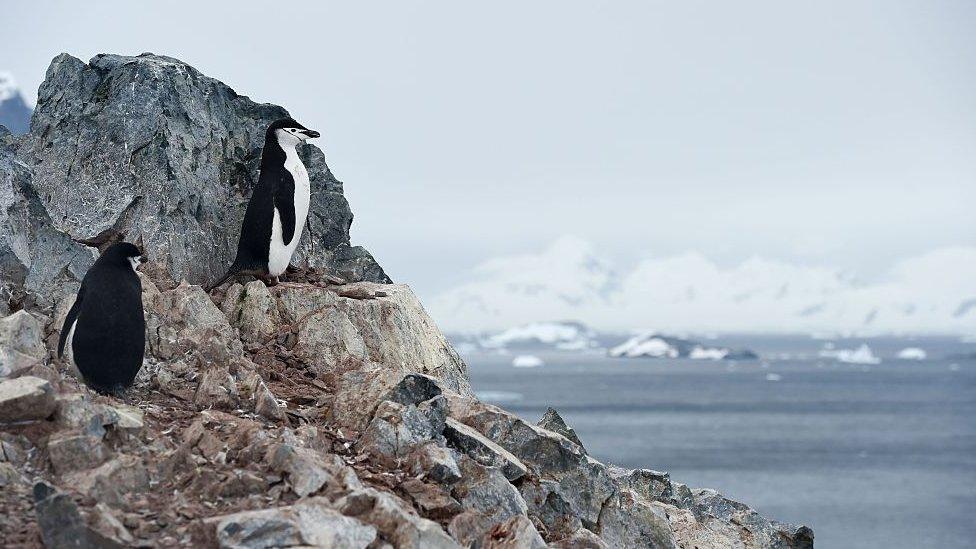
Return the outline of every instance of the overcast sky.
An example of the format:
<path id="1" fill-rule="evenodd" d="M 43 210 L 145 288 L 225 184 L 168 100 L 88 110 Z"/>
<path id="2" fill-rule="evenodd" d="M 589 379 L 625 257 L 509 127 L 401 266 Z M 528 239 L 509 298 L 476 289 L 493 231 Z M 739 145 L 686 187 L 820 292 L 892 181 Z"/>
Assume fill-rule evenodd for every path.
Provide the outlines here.
<path id="1" fill-rule="evenodd" d="M 674 2 L 490 2 L 477 7 L 461 2 L 205 2 L 197 0 L 149 7 L 137 2 L 5 2 L 0 10 L 1 64 L 33 95 L 51 58 L 63 50 L 85 60 L 100 52 L 135 54 L 146 51 L 178 57 L 256 100 L 284 104 L 303 124 L 321 131 L 330 166 L 343 182 L 354 211 L 353 240 L 369 247 L 392 275 L 429 293 L 461 279 L 472 264 L 492 255 L 535 250 L 562 233 L 582 236 L 619 262 L 695 249 L 720 262 L 733 263 L 754 255 L 853 269 L 867 276 L 887 268 L 895 259 L 947 245 L 976 244 L 976 2 Z"/>

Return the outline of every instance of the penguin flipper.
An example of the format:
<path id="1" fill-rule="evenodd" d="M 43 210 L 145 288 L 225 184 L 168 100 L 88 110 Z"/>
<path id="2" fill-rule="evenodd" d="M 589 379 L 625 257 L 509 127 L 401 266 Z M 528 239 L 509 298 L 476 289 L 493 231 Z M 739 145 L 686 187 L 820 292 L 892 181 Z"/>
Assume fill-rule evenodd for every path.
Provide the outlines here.
<path id="1" fill-rule="evenodd" d="M 67 315 L 59 335 L 58 350 L 58 357 L 62 358 L 65 343 L 72 326 L 76 321 L 80 311 L 81 305 L 85 292 L 85 284 L 83 282 L 74 302 Z"/>
<path id="2" fill-rule="evenodd" d="M 285 170 L 276 188 L 274 196 L 274 206 L 278 212 L 281 224 L 282 232 L 282 240 L 285 245 L 289 245 L 294 237 L 296 224 L 295 203 L 294 204 L 295 190 L 294 178 Z"/>

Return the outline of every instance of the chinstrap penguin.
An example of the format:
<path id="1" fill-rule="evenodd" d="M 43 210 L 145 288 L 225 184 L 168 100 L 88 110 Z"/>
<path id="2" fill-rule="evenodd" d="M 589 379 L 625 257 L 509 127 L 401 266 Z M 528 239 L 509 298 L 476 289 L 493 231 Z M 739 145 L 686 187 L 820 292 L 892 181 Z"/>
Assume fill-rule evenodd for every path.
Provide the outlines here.
<path id="1" fill-rule="evenodd" d="M 136 269 L 145 260 L 137 246 L 127 242 L 119 242 L 108 246 L 85 275 L 75 301 L 66 317 L 60 333 L 58 348 L 58 357 L 64 357 L 66 345 L 72 361 L 87 384 L 99 392 L 116 392 L 131 385 L 143 363 L 145 343 L 145 320 L 141 295 L 143 290 Z"/>
<path id="2" fill-rule="evenodd" d="M 245 212 L 235 260 L 226 274 L 208 287 L 208 292 L 234 275 L 244 274 L 257 276 L 270 285 L 276 284 L 278 277 L 288 268 L 292 256 L 299 243 L 307 218 L 310 202 L 310 183 L 308 173 L 298 154 L 297 146 L 310 138 L 320 137 L 320 133 L 308 129 L 290 117 L 273 122 L 267 129 L 261 161 L 259 180 L 255 187 Z"/>

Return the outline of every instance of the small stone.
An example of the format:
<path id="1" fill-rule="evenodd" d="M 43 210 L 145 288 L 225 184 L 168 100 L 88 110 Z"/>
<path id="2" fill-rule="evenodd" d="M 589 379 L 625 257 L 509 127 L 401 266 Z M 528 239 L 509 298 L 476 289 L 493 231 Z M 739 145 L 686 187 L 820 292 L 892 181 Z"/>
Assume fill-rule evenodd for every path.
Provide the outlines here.
<path id="1" fill-rule="evenodd" d="M 93 402 L 88 395 L 81 393 L 70 393 L 56 395 L 57 410 L 54 419 L 60 428 L 75 430 L 101 438 L 105 435 L 105 426 L 114 423 L 117 419 L 116 413 L 104 405 Z"/>
<path id="2" fill-rule="evenodd" d="M 66 435 L 59 435 L 51 438 L 48 443 L 48 452 L 53 466 L 58 474 L 62 474 L 74 471 L 89 469 L 99 465 L 108 459 L 109 452 L 102 443 L 100 437 L 81 434 L 70 434 Z"/>
<path id="3" fill-rule="evenodd" d="M 127 496 L 146 493 L 150 486 L 150 477 L 147 469 L 139 458 L 131 455 L 120 455 L 94 469 L 80 471 L 65 475 L 64 480 L 66 484 L 74 487 L 77 491 L 86 494 L 99 501 L 118 507 L 123 506 Z"/>
<path id="4" fill-rule="evenodd" d="M 247 382 L 247 386 L 252 397 L 254 413 L 273 421 L 285 421 L 287 418 L 284 409 L 278 404 L 277 400 L 264 382 L 258 374 L 254 374 Z"/>
<path id="5" fill-rule="evenodd" d="M 400 489 L 408 494 L 418 509 L 427 517 L 439 520 L 446 519 L 457 514 L 462 510 L 459 502 L 448 494 L 443 488 L 437 485 L 425 483 L 417 479 L 409 479 L 400 484 Z"/>
<path id="6" fill-rule="evenodd" d="M 507 549 L 545 549 L 547 545 L 530 520 L 525 515 L 516 515 L 503 522 L 492 527 L 485 535 L 483 539 L 483 547 L 503 547 Z"/>
<path id="7" fill-rule="evenodd" d="M 430 441 L 414 450 L 408 459 L 411 473 L 415 475 L 423 475 L 430 479 L 443 484 L 452 484 L 461 479 L 461 473 L 459 467 L 450 450 Z"/>
<path id="8" fill-rule="evenodd" d="M 299 448 L 286 444 L 278 444 L 269 448 L 266 460 L 274 470 L 287 473 L 293 491 L 300 497 L 311 495 L 323 489 L 327 492 L 346 490 L 359 487 L 360 483 L 352 469 L 345 465 L 338 456 L 331 454 L 324 455 L 307 448 Z"/>
<path id="9" fill-rule="evenodd" d="M 373 525 L 398 549 L 457 549 L 461 547 L 435 522 L 418 516 L 411 506 L 399 498 L 385 492 L 370 488 L 362 488 L 348 494 L 336 502 L 334 507 L 348 516 L 354 516 Z"/>
<path id="10" fill-rule="evenodd" d="M 56 404 L 54 390 L 48 381 L 33 376 L 26 376 L 0 382 L 0 423 L 47 419 L 55 412 Z"/>
<path id="11" fill-rule="evenodd" d="M 549 546 L 555 549 L 610 549 L 610 546 L 605 543 L 601 538 L 591 531 L 584 528 L 581 528 L 571 535 L 551 543 Z"/>
<path id="12" fill-rule="evenodd" d="M 252 511 L 248 511 L 206 519 L 204 523 L 214 529 L 218 548 L 245 549 L 260 547 L 277 547 L 308 546 L 338 548 L 365 548 L 376 540 L 376 528 L 353 518 L 342 515 L 329 507 L 328 501 L 321 498 L 310 498 L 292 506 Z"/>
<path id="13" fill-rule="evenodd" d="M 23 477 L 20 473 L 11 463 L 5 462 L 0 462 L 0 488 L 5 488 L 14 485 L 27 484 L 27 479 Z"/>
<path id="14" fill-rule="evenodd" d="M 25 310 L 21 310 L 0 319 L 0 349 L 11 350 L 36 359 L 41 359 L 46 356 L 46 350 L 43 339 L 43 324 L 35 317 Z M 0 376 L 4 375 L 4 363 L 0 360 Z M 0 358 L 4 357 L 0 353 Z"/>
<path id="15" fill-rule="evenodd" d="M 226 409 L 234 409 L 238 407 L 239 401 L 238 389 L 235 380 L 230 374 L 226 366 L 211 365 L 202 375 L 193 398 L 194 404 L 201 409 L 211 408 Z"/>
<path id="16" fill-rule="evenodd" d="M 144 426 L 144 413 L 139 407 L 128 405 L 119 405 L 112 407 L 117 415 L 117 420 L 115 424 L 116 428 L 123 431 L 133 433 L 142 430 Z"/>

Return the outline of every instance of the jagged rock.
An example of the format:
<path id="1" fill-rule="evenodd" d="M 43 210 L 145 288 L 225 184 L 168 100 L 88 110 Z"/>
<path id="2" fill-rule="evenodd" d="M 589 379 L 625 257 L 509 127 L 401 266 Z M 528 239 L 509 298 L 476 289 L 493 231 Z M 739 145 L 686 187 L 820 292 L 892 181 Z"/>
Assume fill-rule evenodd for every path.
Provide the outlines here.
<path id="1" fill-rule="evenodd" d="M 436 523 L 418 516 L 406 503 L 390 494 L 370 488 L 365 488 L 349 494 L 336 502 L 335 507 L 345 515 L 354 517 L 374 525 L 397 549 L 457 549 L 461 547 Z"/>
<path id="2" fill-rule="evenodd" d="M 584 528 L 581 528 L 568 537 L 559 540 L 548 545 L 554 549 L 611 549 L 608 545 L 594 533 Z M 705 549 L 706 548 L 695 545 L 681 546 L 684 548 Z"/>
<path id="3" fill-rule="evenodd" d="M 58 474 L 87 469 L 98 466 L 110 457 L 110 450 L 106 448 L 99 437 L 85 434 L 58 434 L 48 441 L 48 451 L 52 465 Z"/>
<path id="4" fill-rule="evenodd" d="M 204 522 L 210 527 L 217 546 L 230 549 L 242 549 L 307 546 L 341 549 L 367 548 L 376 538 L 376 528 L 341 514 L 330 508 L 328 502 L 321 498 L 310 498 L 291 506 L 244 512 L 210 518 Z"/>
<path id="5" fill-rule="evenodd" d="M 570 504 L 574 514 L 583 521 L 584 526 L 594 527 L 598 521 L 604 503 L 614 492 L 616 488 L 606 466 L 586 455 L 582 448 L 564 437 L 531 424 L 499 408 L 470 399 L 451 398 L 451 415 L 510 452 L 529 468 L 537 478 L 556 481 L 561 497 Z"/>
<path id="6" fill-rule="evenodd" d="M 100 502 L 95 505 L 90 514 L 89 519 L 91 523 L 90 528 L 108 539 L 125 546 L 131 547 L 136 541 L 134 537 L 125 526 L 118 518 L 113 510 L 103 503 Z"/>
<path id="7" fill-rule="evenodd" d="M 410 465 L 410 472 L 415 475 L 420 475 L 443 484 L 452 484 L 461 479 L 461 471 L 451 451 L 433 442 L 428 442 L 415 449 L 406 460 Z"/>
<path id="8" fill-rule="evenodd" d="M 43 325 L 37 318 L 22 309 L 0 320 L 0 378 L 11 377 L 17 377 L 45 358 L 47 353 L 43 340 Z"/>
<path id="9" fill-rule="evenodd" d="M 465 457 L 460 462 L 462 477 L 453 487 L 453 492 L 465 508 L 479 511 L 489 519 L 485 524 L 490 527 L 516 516 L 525 515 L 528 508 L 517 488 L 511 484 L 499 468 L 483 466 L 471 458 Z"/>
<path id="10" fill-rule="evenodd" d="M 13 422 L 44 419 L 49 417 L 55 412 L 56 404 L 54 390 L 48 381 L 33 376 L 26 376 L 0 382 L 0 423 L 8 423 Z"/>
<path id="11" fill-rule="evenodd" d="M 583 529 L 582 522 L 570 504 L 561 494 L 562 490 L 557 482 L 549 480 L 530 479 L 522 482 L 519 489 L 530 511 L 530 515 L 539 523 L 546 533 L 547 539 L 565 539 L 572 538 L 579 530 Z"/>
<path id="12" fill-rule="evenodd" d="M 240 400 L 236 379 L 230 373 L 226 365 L 212 365 L 205 370 L 200 378 L 193 400 L 194 404 L 200 409 L 212 408 L 223 409 L 233 409 L 238 407 Z"/>
<path id="13" fill-rule="evenodd" d="M 526 474 L 527 468 L 518 458 L 474 429 L 452 418 L 446 418 L 444 434 L 448 444 L 485 466 L 498 467 L 508 480 L 513 481 L 518 479 Z"/>
<path id="14" fill-rule="evenodd" d="M 286 416 L 285 411 L 279 404 L 270 390 L 258 374 L 254 374 L 245 383 L 254 412 L 261 416 L 274 421 L 286 421 Z"/>
<path id="15" fill-rule="evenodd" d="M 28 458 L 28 453 L 31 447 L 30 441 L 23 436 L 0 432 L 0 461 L 9 462 L 18 467 L 24 465 Z"/>
<path id="16" fill-rule="evenodd" d="M 76 472 L 65 476 L 66 483 L 81 492 L 88 495 L 97 500 L 115 506 L 123 505 L 127 494 L 141 494 L 146 492 L 150 485 L 150 477 L 147 469 L 140 459 L 131 455 L 119 455 L 94 469 Z"/>
<path id="17" fill-rule="evenodd" d="M 114 411 L 103 405 L 93 402 L 87 394 L 81 393 L 63 393 L 56 396 L 57 409 L 54 419 L 58 426 L 64 429 L 76 430 L 82 433 L 100 438 L 106 434 L 105 427 L 117 421 Z"/>
<path id="18" fill-rule="evenodd" d="M 482 542 L 482 547 L 496 549 L 543 549 L 547 546 L 543 539 L 530 520 L 525 515 L 516 515 L 505 521 L 496 525 L 486 533 Z"/>
<path id="19" fill-rule="evenodd" d="M 382 401 L 357 445 L 363 450 L 382 456 L 393 458 L 406 456 L 419 445 L 440 436 L 444 429 L 447 406 L 446 399 L 439 395 L 418 405 L 405 405 L 389 401 Z"/>
<path id="20" fill-rule="evenodd" d="M 676 495 L 674 485 L 671 481 L 668 473 L 644 469 L 629 470 L 611 466 L 609 472 L 619 485 L 630 490 L 649 501 L 658 501 L 675 505 L 681 507 L 682 503 Z"/>
<path id="21" fill-rule="evenodd" d="M 30 167 L 16 157 L 13 150 L 0 143 L 0 314 L 4 315 L 19 307 L 50 307 L 63 295 L 76 292 L 86 271 L 94 263 L 95 255 L 55 227 L 33 183 L 33 175 Z"/>
<path id="22" fill-rule="evenodd" d="M 805 526 L 794 526 L 766 519 L 744 504 L 731 500 L 712 490 L 706 489 L 693 490 L 693 502 L 692 511 L 700 522 L 710 526 L 716 519 L 724 524 L 726 532 L 731 532 L 730 538 L 748 548 L 773 547 L 787 547 L 793 549 L 813 549 L 813 531 Z"/>
<path id="23" fill-rule="evenodd" d="M 238 328 L 243 339 L 248 342 L 262 344 L 276 334 L 281 322 L 278 313 L 277 304 L 268 287 L 262 281 L 254 280 L 245 285 L 235 284 L 229 288 L 221 307 L 223 311 L 233 325 Z"/>
<path id="24" fill-rule="evenodd" d="M 46 483 L 40 482 L 35 485 L 33 490 L 38 527 L 45 547 L 69 547 L 85 549 L 103 549 L 124 547 L 120 541 L 105 536 L 89 527 L 76 504 L 69 495 L 58 491 Z"/>
<path id="25" fill-rule="evenodd" d="M 426 375 L 420 374 L 408 374 L 386 395 L 385 400 L 391 401 L 404 405 L 416 405 L 444 394 L 436 379 Z"/>
<path id="26" fill-rule="evenodd" d="M 418 479 L 409 479 L 400 484 L 399 488 L 408 495 L 424 516 L 434 519 L 448 519 L 461 511 L 461 504 L 455 499 L 443 488 L 437 485 L 426 483 Z"/>
<path id="27" fill-rule="evenodd" d="M 152 296 L 144 289 L 144 298 L 152 300 L 146 306 L 147 337 L 148 350 L 160 360 L 187 359 L 227 366 L 243 359 L 243 345 L 223 313 L 200 287 L 184 284 Z"/>
<path id="28" fill-rule="evenodd" d="M 6 462 L 0 461 L 0 488 L 6 488 L 15 485 L 22 485 L 27 483 L 27 479 L 23 476 L 13 464 Z"/>
<path id="29" fill-rule="evenodd" d="M 575 430 L 568 426 L 564 420 L 554 408 L 549 407 L 538 423 L 539 426 L 550 431 L 560 434 L 580 446 L 585 453 L 585 448 L 575 432 Z"/>
<path id="30" fill-rule="evenodd" d="M 362 283 L 348 285 L 384 289 L 389 296 L 378 299 L 362 300 L 342 298 L 329 289 L 305 285 L 281 284 L 270 289 L 281 323 L 290 325 L 297 338 L 291 352 L 295 359 L 306 364 L 316 377 L 328 380 L 334 388 L 334 397 L 329 418 L 360 432 L 372 418 L 373 409 L 409 374 L 418 373 L 433 377 L 444 389 L 471 396 L 466 366 L 430 318 L 410 289 L 401 285 L 378 286 L 374 284 Z M 225 306 L 231 321 L 240 329 L 244 320 L 262 315 Z"/>
<path id="31" fill-rule="evenodd" d="M 658 504 L 666 514 L 678 545 L 683 548 L 688 547 L 693 547 L 697 549 L 742 549 L 746 547 L 739 538 L 739 529 L 734 525 L 726 523 L 714 518 L 707 518 L 701 522 L 697 519 L 691 511 L 666 504 Z"/>
<path id="32" fill-rule="evenodd" d="M 144 426 L 144 414 L 142 410 L 135 406 L 127 405 L 117 405 L 112 408 L 116 417 L 115 426 L 118 430 L 129 433 L 135 433 L 141 431 Z"/>
<path id="33" fill-rule="evenodd" d="M 335 493 L 361 487 L 361 484 L 353 471 L 346 466 L 339 457 L 333 454 L 323 455 L 310 449 L 293 447 L 287 444 L 280 444 L 269 447 L 267 461 L 274 470 L 288 474 L 289 482 L 294 492 L 301 498 L 323 490 L 327 493 Z"/>
<path id="34" fill-rule="evenodd" d="M 451 519 L 448 525 L 448 530 L 453 538 L 466 547 L 478 548 L 481 543 L 481 539 L 493 526 L 492 518 L 479 511 L 467 509 Z"/>
<path id="35" fill-rule="evenodd" d="M 34 167 L 34 185 L 59 229 L 76 238 L 91 238 L 109 229 L 124 233 L 131 242 L 141 238 L 151 255 L 164 262 L 172 278 L 200 284 L 220 276 L 232 262 L 246 203 L 256 182 L 264 134 L 269 122 L 289 115 L 285 109 L 274 105 L 255 103 L 177 59 L 149 54 L 137 56 L 97 55 L 87 64 L 64 53 L 53 60 L 40 87 L 31 133 L 22 140 L 19 156 Z M 309 217 L 294 264 L 326 267 L 352 280 L 389 281 L 384 272 L 364 249 L 349 247 L 349 232 L 352 216 L 340 183 L 329 170 L 322 152 L 309 144 L 302 153 L 310 177 L 312 192 Z"/>
<path id="36" fill-rule="evenodd" d="M 676 549 L 678 546 L 665 513 L 647 501 L 628 490 L 622 490 L 615 493 L 605 502 L 597 525 L 599 536 L 610 546 L 616 548 L 651 548 Z"/>

